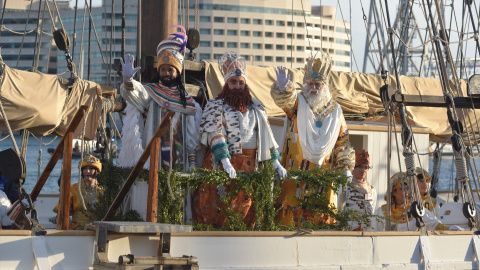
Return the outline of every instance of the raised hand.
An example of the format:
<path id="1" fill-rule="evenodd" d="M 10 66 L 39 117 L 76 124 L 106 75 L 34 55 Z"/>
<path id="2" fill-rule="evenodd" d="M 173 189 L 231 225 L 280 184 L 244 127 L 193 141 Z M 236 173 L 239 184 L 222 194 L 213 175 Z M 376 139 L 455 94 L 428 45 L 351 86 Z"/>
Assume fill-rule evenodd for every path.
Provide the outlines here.
<path id="1" fill-rule="evenodd" d="M 286 68 L 282 66 L 278 66 L 275 70 L 277 79 L 276 83 L 279 89 L 279 90 L 284 91 L 290 78 L 290 75 L 287 74 Z"/>
<path id="2" fill-rule="evenodd" d="M 122 67 L 122 74 L 124 81 L 130 81 L 132 80 L 134 75 L 137 71 L 141 69 L 141 67 L 135 67 L 133 66 L 134 60 L 134 56 L 129 54 L 126 54 L 125 56 L 125 60 L 121 59 L 120 59 Z"/>
<path id="3" fill-rule="evenodd" d="M 287 172 L 286 170 L 280 163 L 276 158 L 272 164 L 273 168 L 276 169 L 278 174 L 280 175 L 281 179 L 285 179 L 287 176 Z"/>
<path id="4" fill-rule="evenodd" d="M 228 158 L 223 158 L 221 161 L 224 169 L 227 173 L 231 179 L 237 178 L 236 177 L 236 171 L 233 167 Z"/>

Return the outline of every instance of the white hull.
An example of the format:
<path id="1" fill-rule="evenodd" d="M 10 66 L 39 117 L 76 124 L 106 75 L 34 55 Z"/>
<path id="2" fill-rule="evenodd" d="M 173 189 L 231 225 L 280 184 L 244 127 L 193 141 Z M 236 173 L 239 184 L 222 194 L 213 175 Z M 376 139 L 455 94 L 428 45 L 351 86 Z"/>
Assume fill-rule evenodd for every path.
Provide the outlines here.
<path id="1" fill-rule="evenodd" d="M 197 232 L 178 234 L 172 234 L 171 247 L 171 255 L 175 257 L 190 255 L 198 258 L 200 269 L 418 269 L 425 269 L 424 256 L 432 269 L 479 269 L 474 239 L 480 239 L 469 231 L 457 232 L 431 232 L 424 237 L 426 248 L 422 252 L 420 232 L 352 232 L 318 231 L 311 234 L 300 235 L 295 232 Z M 46 236 L 30 236 L 30 231 L 18 231 L 0 230 L 0 269 L 93 269 L 94 259 L 95 231 L 64 231 L 48 230 Z M 117 262 L 120 255 L 131 254 L 138 256 L 152 256 L 156 255 L 158 235 L 147 235 L 108 233 L 109 242 L 108 261 Z M 51 211 L 59 196 L 49 195 L 41 195 L 37 201 L 36 206 L 42 225 L 53 229 L 55 225 L 48 223 L 48 218 L 56 215 Z M 35 268 L 36 264 L 42 262 L 51 268 Z"/>
<path id="2" fill-rule="evenodd" d="M 423 269 L 479 269 L 475 254 L 474 237 L 471 232 L 448 232 L 444 234 L 424 236 L 424 244 L 419 233 L 377 232 L 316 232 L 312 235 L 297 236 L 292 232 L 194 232 L 189 234 L 173 234 L 171 242 L 171 256 L 178 257 L 186 254 L 198 257 L 200 269 Z M 2 269 L 49 269 L 87 269 L 93 269 L 95 231 L 49 231 L 45 237 L 33 237 L 22 231 L 1 231 L 0 236 L 0 259 Z M 156 241 L 159 237 L 152 236 L 127 234 L 123 235 L 110 235 L 108 259 L 116 263 L 119 255 L 132 254 L 139 256 L 154 256 L 157 249 Z M 43 268 L 36 268 L 36 263 L 43 264 Z M 46 251 L 42 253 L 42 245 Z M 422 243 L 425 247 L 422 252 Z"/>

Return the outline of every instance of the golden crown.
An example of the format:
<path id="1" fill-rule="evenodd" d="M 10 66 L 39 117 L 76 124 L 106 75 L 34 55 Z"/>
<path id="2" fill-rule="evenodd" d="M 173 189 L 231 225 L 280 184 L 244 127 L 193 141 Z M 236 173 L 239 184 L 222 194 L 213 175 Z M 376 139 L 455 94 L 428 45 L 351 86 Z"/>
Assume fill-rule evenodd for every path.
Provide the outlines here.
<path id="1" fill-rule="evenodd" d="M 322 50 L 320 58 L 316 58 L 315 56 L 308 58 L 305 68 L 304 83 L 306 83 L 313 79 L 324 82 L 324 83 L 328 83 L 328 81 L 332 65 L 332 60 L 328 53 L 324 53 Z"/>

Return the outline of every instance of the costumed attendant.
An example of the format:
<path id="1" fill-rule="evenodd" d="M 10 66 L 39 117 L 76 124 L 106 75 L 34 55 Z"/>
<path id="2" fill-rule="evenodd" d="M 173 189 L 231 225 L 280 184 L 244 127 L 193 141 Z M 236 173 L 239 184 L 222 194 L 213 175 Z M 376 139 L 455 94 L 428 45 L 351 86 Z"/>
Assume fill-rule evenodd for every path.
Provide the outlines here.
<path id="1" fill-rule="evenodd" d="M 80 230 L 84 229 L 85 225 L 97 220 L 99 219 L 87 208 L 93 208 L 95 204 L 103 193 L 104 189 L 98 185 L 97 178 L 102 169 L 102 165 L 99 159 L 92 155 L 88 155 L 79 163 L 82 179 L 77 183 L 71 185 L 70 190 L 70 208 L 69 212 L 72 217 L 72 221 L 69 227 L 70 230 Z M 58 213 L 59 202 L 53 210 L 53 212 Z M 84 208 L 82 202 L 82 197 L 87 209 L 86 211 Z"/>
<path id="2" fill-rule="evenodd" d="M 373 215 L 376 208 L 377 191 L 366 179 L 367 173 L 370 167 L 370 157 L 367 151 L 362 150 L 357 152 L 356 153 L 356 160 L 355 167 L 352 172 L 352 182 L 353 187 L 347 186 L 345 190 L 345 211 L 350 210 L 356 211 L 368 215 Z M 371 230 L 369 224 L 359 223 L 355 221 L 352 221 L 349 224 L 352 230 L 357 231 Z"/>
<path id="3" fill-rule="evenodd" d="M 272 86 L 271 95 L 277 105 L 286 113 L 285 138 L 283 147 L 281 164 L 288 169 L 310 170 L 318 166 L 327 169 L 345 173 L 349 178 L 355 163 L 355 153 L 349 142 L 349 135 L 341 107 L 336 101 L 328 85 L 332 61 L 328 54 L 322 52 L 319 58 L 313 57 L 308 59 L 305 67 L 304 84 L 301 94 L 297 94 L 294 84 L 290 81 L 285 68 L 281 67 L 276 68 L 277 80 Z M 285 180 L 282 186 L 282 191 L 278 203 L 281 208 L 277 216 L 276 220 L 284 225 L 288 225 L 300 228 L 307 222 L 315 225 L 326 222 L 331 223 L 336 221 L 322 217 L 317 214 L 309 212 L 299 207 L 300 201 L 305 200 L 305 193 L 311 193 L 305 186 L 303 180 L 300 185 L 290 180 Z M 325 187 L 323 192 L 325 192 L 330 204 L 337 204 L 337 196 L 330 187 Z M 320 187 L 309 187 L 316 190 Z"/>
<path id="4" fill-rule="evenodd" d="M 14 220 L 11 220 L 9 216 L 8 217 L 8 212 L 12 204 L 11 203 L 7 196 L 4 192 L 0 190 L 0 223 L 1 227 L 7 227 L 11 226 L 14 222 Z"/>
<path id="5" fill-rule="evenodd" d="M 145 148 L 167 112 L 175 112 L 172 122 L 173 128 L 173 135 L 168 128 L 162 137 L 160 147 L 161 151 L 160 160 L 161 167 L 166 170 L 170 168 L 183 170 L 196 167 L 197 153 L 199 149 L 198 134 L 198 128 L 201 118 L 201 108 L 186 91 L 181 79 L 182 67 L 187 39 L 184 28 L 178 24 L 172 27 L 182 28 L 182 32 L 171 34 L 169 38 L 160 42 L 157 47 L 158 69 L 158 76 L 153 83 L 142 84 L 132 78 L 140 68 L 133 65 L 133 56 L 127 54 L 122 64 L 123 83 L 120 88 L 120 93 L 127 100 L 126 115 L 123 128 L 122 148 L 119 158 L 121 167 L 133 167 L 139 159 Z M 184 160 L 184 151 L 186 151 L 188 160 Z"/>
<path id="6" fill-rule="evenodd" d="M 440 212 L 440 208 L 437 204 L 437 199 L 431 197 L 429 192 L 432 179 L 432 178 L 428 172 L 419 167 L 417 167 L 415 171 L 417 175 L 417 183 L 422 200 L 424 207 L 435 214 L 437 216 Z"/>
<path id="7" fill-rule="evenodd" d="M 201 143 L 208 146 L 209 151 L 202 166 L 211 169 L 224 169 L 232 179 L 236 178 L 236 170 L 251 172 L 255 171 L 260 163 L 269 160 L 273 160 L 273 166 L 283 178 L 286 174 L 286 170 L 279 163 L 278 147 L 271 130 L 264 107 L 260 102 L 251 96 L 245 71 L 245 59 L 234 52 L 227 52 L 219 60 L 219 68 L 224 78 L 225 83 L 223 89 L 217 98 L 210 100 L 205 107 L 200 128 Z M 223 226 L 226 220 L 224 212 L 225 207 L 220 200 L 220 196 L 226 196 L 231 191 L 234 181 L 230 185 L 218 187 L 214 184 L 203 184 L 194 191 L 192 202 L 193 217 L 196 222 L 212 225 L 218 228 Z M 229 202 L 233 209 L 240 214 L 244 223 L 249 227 L 254 226 L 254 211 L 252 205 L 252 201 L 245 191 L 241 191 Z"/>
<path id="8" fill-rule="evenodd" d="M 409 209 L 411 204 L 409 199 L 410 193 L 407 181 L 405 179 L 405 173 L 398 172 L 390 178 L 391 192 L 391 224 L 390 231 L 417 231 L 416 220 L 411 214 L 407 216 L 406 207 Z M 444 225 L 436 218 L 432 212 L 425 208 L 425 212 L 423 219 L 426 229 L 430 231 L 437 230 L 462 230 L 461 228 L 455 225 L 451 226 Z M 387 217 L 387 203 L 378 208 L 375 214 L 382 217 Z M 384 231 L 386 221 L 374 220 L 374 228 L 380 231 Z M 387 202 L 387 193 L 384 198 Z"/>

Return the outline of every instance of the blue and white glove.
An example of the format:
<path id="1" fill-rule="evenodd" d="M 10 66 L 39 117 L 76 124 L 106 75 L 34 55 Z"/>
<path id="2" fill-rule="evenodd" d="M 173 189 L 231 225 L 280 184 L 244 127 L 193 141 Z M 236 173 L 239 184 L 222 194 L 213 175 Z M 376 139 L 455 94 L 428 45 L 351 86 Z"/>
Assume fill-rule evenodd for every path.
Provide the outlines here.
<path id="1" fill-rule="evenodd" d="M 134 56 L 129 54 L 126 54 L 125 56 L 125 60 L 121 59 L 120 59 L 122 67 L 122 72 L 123 80 L 129 82 L 133 80 L 133 77 L 137 71 L 141 69 L 141 67 L 135 67 L 133 66 L 134 60 Z"/>
<path id="2" fill-rule="evenodd" d="M 286 170 L 280 163 L 276 158 L 272 164 L 273 168 L 276 169 L 281 178 L 281 179 L 285 179 L 287 176 L 287 172 Z"/>
<path id="3" fill-rule="evenodd" d="M 233 167 L 228 158 L 223 158 L 221 161 L 224 169 L 227 173 L 231 179 L 237 178 L 236 177 L 236 171 Z"/>
<path id="4" fill-rule="evenodd" d="M 279 90 L 282 92 L 286 90 L 286 87 L 290 78 L 290 75 L 287 74 L 286 68 L 282 66 L 278 66 L 275 71 L 276 73 L 277 79 L 276 83 Z"/>

